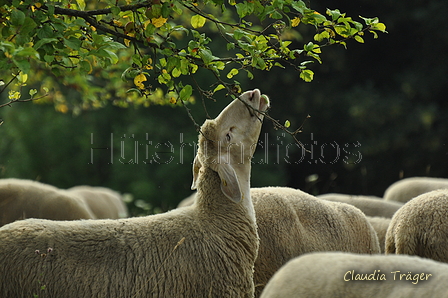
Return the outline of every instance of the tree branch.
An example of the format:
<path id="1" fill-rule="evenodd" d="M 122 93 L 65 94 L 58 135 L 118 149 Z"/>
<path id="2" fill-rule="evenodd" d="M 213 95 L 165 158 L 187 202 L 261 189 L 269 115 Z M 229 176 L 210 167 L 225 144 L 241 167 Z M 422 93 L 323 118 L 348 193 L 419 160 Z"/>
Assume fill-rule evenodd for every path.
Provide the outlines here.
<path id="1" fill-rule="evenodd" d="M 112 13 L 111 8 L 105 9 L 96 10 L 88 11 L 83 11 L 71 9 L 62 8 L 55 6 L 54 11 L 55 14 L 77 17 L 82 18 L 88 23 L 92 26 L 98 30 L 112 35 L 116 37 L 125 39 L 129 40 L 133 42 L 140 43 L 151 47 L 160 49 L 162 47 L 157 44 L 149 42 L 144 42 L 136 38 L 113 30 L 102 25 L 98 22 L 94 16 L 99 15 Z M 118 6 L 121 11 L 125 11 L 134 10 L 144 7 L 149 7 L 153 5 L 152 1 L 148 1 L 143 3 L 132 5 Z M 48 11 L 49 7 L 43 4 L 42 9 Z"/>
<path id="2" fill-rule="evenodd" d="M 9 102 L 2 104 L 0 104 L 0 108 L 2 108 L 6 106 L 11 106 L 11 104 L 18 102 L 27 102 L 40 99 L 48 95 L 48 93 L 47 93 L 43 95 L 38 97 L 26 99 L 20 100 L 22 99 L 14 99 L 9 101 Z"/>

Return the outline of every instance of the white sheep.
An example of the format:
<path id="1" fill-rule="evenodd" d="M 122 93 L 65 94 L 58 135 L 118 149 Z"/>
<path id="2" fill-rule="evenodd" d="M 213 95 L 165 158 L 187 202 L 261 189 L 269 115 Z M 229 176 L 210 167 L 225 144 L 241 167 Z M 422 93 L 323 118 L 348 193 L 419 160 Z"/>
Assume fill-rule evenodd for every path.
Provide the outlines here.
<path id="1" fill-rule="evenodd" d="M 385 250 L 386 254 L 402 254 L 415 255 L 448 263 L 448 189 L 441 189 L 422 194 L 409 201 L 395 214 L 390 223 L 386 236 Z"/>
<path id="2" fill-rule="evenodd" d="M 39 296 L 65 297 L 254 297 L 253 268 L 259 243 L 250 192 L 251 159 L 260 133 L 263 113 L 269 105 L 267 97 L 261 96 L 259 89 L 244 93 L 230 104 L 213 120 L 207 120 L 200 129 L 199 146 L 193 169 L 193 186 L 198 188 L 195 205 L 173 210 L 167 213 L 136 218 L 112 220 L 56 221 L 30 219 L 13 223 L 0 228 L 0 297 L 32 297 L 34 293 Z"/>
<path id="3" fill-rule="evenodd" d="M 385 201 L 380 198 L 375 196 L 371 196 L 353 195 L 333 193 L 319 195 L 316 197 L 323 199 L 331 201 L 341 202 L 350 204 L 358 208 L 366 214 L 367 216 L 392 218 L 393 214 L 404 204 L 402 203 L 391 201 Z"/>
<path id="4" fill-rule="evenodd" d="M 427 297 L 448 298 L 448 264 L 438 262 L 414 256 L 396 255 L 365 255 L 335 252 L 313 253 L 293 259 L 278 271 L 269 282 L 260 298 L 321 298 L 325 297 L 364 298 L 416 298 Z"/>
<path id="5" fill-rule="evenodd" d="M 443 189 L 448 188 L 448 179 L 443 178 L 421 177 L 413 177 L 400 180 L 394 183 L 387 188 L 383 196 L 384 200 L 392 201 L 396 201 L 404 203 L 417 196 L 424 193 L 439 189 Z"/>
<path id="6" fill-rule="evenodd" d="M 7 179 L 0 179 L 0 227 L 17 220 L 29 218 L 38 218 L 60 220 L 92 219 L 96 218 L 83 199 L 53 186 L 35 181 L 22 179 L 9 178 Z"/>
<path id="7" fill-rule="evenodd" d="M 86 203 L 90 209 L 97 219 L 115 219 L 128 217 L 128 211 L 126 206 L 120 193 L 108 188 L 104 187 L 96 187 L 84 185 L 80 186 L 77 186 L 67 189 L 68 192 L 73 193 L 78 196 L 83 198 Z"/>
<path id="8" fill-rule="evenodd" d="M 379 245 L 380 245 L 381 253 L 385 253 L 385 242 L 387 230 L 391 221 L 391 218 L 380 217 L 376 217 L 366 216 L 366 217 L 376 232 L 378 237 Z"/>
<path id="9" fill-rule="evenodd" d="M 353 206 L 344 203 L 324 201 L 299 190 L 283 187 L 265 187 L 263 188 L 252 188 L 251 193 L 257 220 L 258 232 L 260 239 L 259 253 L 255 265 L 254 280 L 256 288 L 256 297 L 258 297 L 268 281 L 277 270 L 288 261 L 293 258 L 306 253 L 318 251 L 343 251 L 357 253 L 381 253 L 376 233 L 362 212 Z"/>

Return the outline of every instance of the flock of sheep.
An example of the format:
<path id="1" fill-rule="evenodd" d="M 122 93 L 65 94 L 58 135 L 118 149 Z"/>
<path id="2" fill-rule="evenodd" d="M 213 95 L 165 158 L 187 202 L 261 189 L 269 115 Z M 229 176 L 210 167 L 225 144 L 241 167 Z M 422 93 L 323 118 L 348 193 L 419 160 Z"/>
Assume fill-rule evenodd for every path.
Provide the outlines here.
<path id="1" fill-rule="evenodd" d="M 179 204 L 178 208 L 162 214 L 127 219 L 127 211 L 119 193 L 105 188 L 81 186 L 63 190 L 34 181 L 11 179 L 0 179 L 0 297 L 260 297 L 264 298 L 283 297 L 448 297 L 448 179 L 434 178 L 409 178 L 398 181 L 386 190 L 384 198 L 335 194 L 327 194 L 315 197 L 296 189 L 284 187 L 250 188 L 251 161 L 260 132 L 264 113 L 269 108 L 269 99 L 256 89 L 244 93 L 230 104 L 213 120 L 206 120 L 200 130 L 198 151 L 193 164 L 193 189 L 198 190 Z"/>

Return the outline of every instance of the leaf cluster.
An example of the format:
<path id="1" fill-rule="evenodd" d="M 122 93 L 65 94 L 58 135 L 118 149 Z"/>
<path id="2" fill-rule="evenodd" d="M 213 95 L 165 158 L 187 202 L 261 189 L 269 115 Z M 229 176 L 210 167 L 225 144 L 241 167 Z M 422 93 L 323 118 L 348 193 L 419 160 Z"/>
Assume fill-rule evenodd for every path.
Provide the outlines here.
<path id="1" fill-rule="evenodd" d="M 206 0 L 202 1 L 154 0 L 145 1 L 129 0 L 124 1 L 108 0 L 93 2 L 63 0 L 56 2 L 45 0 L 0 0 L 1 19 L 0 72 L 14 81 L 19 74 L 29 75 L 30 81 L 41 82 L 54 93 L 40 102 L 51 101 L 62 111 L 100 107 L 111 101 L 118 106 L 161 104 L 184 104 L 194 101 L 193 92 L 194 86 L 206 98 L 212 97 L 214 92 L 224 89 L 235 96 L 241 89 L 235 77 L 244 72 L 251 80 L 254 70 L 270 71 L 273 67 L 293 67 L 303 81 L 311 82 L 315 73 L 309 68 L 309 64 L 315 61 L 322 63 L 321 54 L 325 46 L 336 44 L 346 45 L 347 40 L 352 39 L 364 43 L 363 34 L 370 31 L 377 38 L 377 32 L 386 32 L 385 27 L 377 18 L 362 18 L 365 24 L 356 21 L 337 10 L 327 10 L 326 15 L 310 9 L 303 1 L 284 0 L 266 1 L 256 0 L 240 1 Z M 209 71 L 216 79 L 216 84 L 209 90 L 203 89 L 194 79 L 199 70 Z M 302 26 L 312 26 L 316 32 L 313 41 L 299 43 L 296 37 Z M 61 91 L 61 85 L 70 87 L 83 96 L 81 102 L 72 102 Z M 220 41 L 225 43 L 227 51 L 217 50 L 212 46 Z"/>

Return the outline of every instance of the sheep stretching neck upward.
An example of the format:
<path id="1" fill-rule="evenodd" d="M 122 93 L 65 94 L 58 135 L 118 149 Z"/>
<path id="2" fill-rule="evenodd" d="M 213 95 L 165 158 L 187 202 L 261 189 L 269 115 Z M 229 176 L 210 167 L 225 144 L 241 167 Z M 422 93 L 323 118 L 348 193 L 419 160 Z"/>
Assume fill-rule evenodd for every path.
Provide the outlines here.
<path id="1" fill-rule="evenodd" d="M 312 253 L 293 259 L 280 269 L 269 282 L 260 298 L 315 298 L 332 297 L 341 298 L 420 298 L 424 297 L 439 298 L 448 298 L 448 265 L 435 261 L 414 256 L 396 255 L 361 255 L 337 252 Z"/>
<path id="2" fill-rule="evenodd" d="M 0 229 L 0 297 L 32 297 L 34 293 L 40 297 L 189 297 L 254 297 L 253 269 L 258 247 L 258 238 L 249 189 L 251 159 L 260 132 L 263 115 L 254 110 L 265 111 L 270 103 L 257 89 L 244 93 L 230 104 L 213 120 L 207 120 L 202 127 L 199 139 L 199 148 L 194 167 L 194 186 L 198 189 L 196 203 L 191 206 L 173 210 L 164 214 L 136 218 L 113 220 L 88 220 L 65 222 L 30 219 L 9 224 Z"/>
<path id="3" fill-rule="evenodd" d="M 401 207 L 393 217 L 390 223 L 386 234 L 385 247 L 386 254 L 399 254 L 416 255 L 421 257 L 430 258 L 442 262 L 448 263 L 448 189 L 442 189 L 425 193 L 412 199 Z"/>

